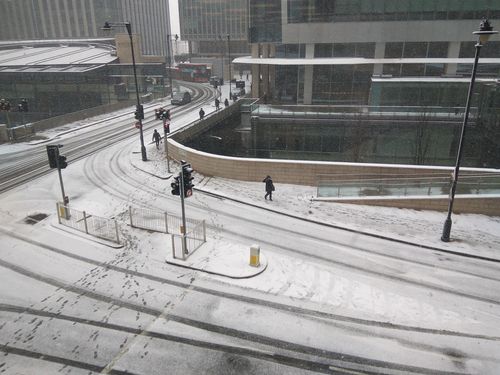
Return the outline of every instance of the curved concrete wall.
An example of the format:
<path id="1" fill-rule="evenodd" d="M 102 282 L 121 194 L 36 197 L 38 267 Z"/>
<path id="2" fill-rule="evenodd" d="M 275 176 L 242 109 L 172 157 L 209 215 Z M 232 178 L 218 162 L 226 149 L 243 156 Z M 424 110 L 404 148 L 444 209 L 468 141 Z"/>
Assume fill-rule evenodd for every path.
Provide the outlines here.
<path id="1" fill-rule="evenodd" d="M 326 174 L 331 180 L 336 175 L 341 175 L 344 180 L 348 174 L 359 180 L 365 175 L 387 175 L 419 177 L 431 174 L 452 172 L 453 167 L 438 167 L 380 164 L 373 164 L 287 160 L 230 157 L 206 153 L 185 146 L 170 137 L 169 142 L 169 157 L 176 160 L 185 160 L 191 163 L 194 170 L 206 176 L 213 176 L 246 181 L 262 181 L 266 175 L 271 175 L 275 183 L 283 183 L 316 186 L 320 177 Z M 419 198 L 350 199 L 341 199 L 342 203 L 350 203 L 396 207 L 447 211 L 447 198 L 441 197 L 435 198 L 423 197 Z M 500 216 L 500 196 L 479 197 L 471 197 L 457 196 L 453 212 L 473 213 Z M 184 134 L 176 134 L 174 138 L 186 140 L 186 133 L 195 134 L 207 126 L 213 126 L 213 119 L 209 119 L 197 122 L 188 128 Z M 494 170 L 471 168 L 461 168 L 461 175 L 480 172 L 491 172 L 500 173 L 500 170 Z M 222 115 L 219 111 L 218 116 Z"/>

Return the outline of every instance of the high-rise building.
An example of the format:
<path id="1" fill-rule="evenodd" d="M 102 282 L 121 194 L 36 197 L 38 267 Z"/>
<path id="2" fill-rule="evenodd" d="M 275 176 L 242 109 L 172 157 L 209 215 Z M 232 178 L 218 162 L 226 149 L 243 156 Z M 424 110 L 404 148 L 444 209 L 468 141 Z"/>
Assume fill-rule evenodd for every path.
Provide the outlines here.
<path id="1" fill-rule="evenodd" d="M 248 0 L 179 0 L 179 7 L 180 29 L 182 39 L 188 41 L 190 54 L 203 57 L 210 57 L 225 56 L 230 51 L 232 57 L 247 55 L 250 50 L 247 37 L 248 29 Z M 214 62 L 214 70 L 218 71 L 219 65 Z"/>
<path id="2" fill-rule="evenodd" d="M 482 18 L 488 18 L 496 30 L 500 29 L 500 2 L 496 0 L 445 0 L 437 1 L 415 0 L 249 0 L 249 38 L 252 48 L 251 57 L 235 59 L 235 63 L 252 64 L 252 93 L 254 97 L 264 97 L 275 102 L 314 104 L 432 105 L 450 105 L 463 104 L 468 83 L 466 77 L 470 76 L 477 38 L 471 33 L 477 30 Z M 496 34 L 482 50 L 477 78 L 495 79 L 500 76 L 500 37 Z"/>
<path id="3" fill-rule="evenodd" d="M 166 56 L 167 50 L 167 38 L 170 33 L 170 21 L 168 0 L 0 0 L 0 40 L 5 41 L 44 39 L 84 39 L 101 37 L 105 36 L 101 28 L 106 20 L 116 22 L 131 21 L 133 32 L 140 35 L 142 50 L 143 55 L 151 55 Z M 122 33 L 127 31 L 116 27 L 112 33 Z"/>

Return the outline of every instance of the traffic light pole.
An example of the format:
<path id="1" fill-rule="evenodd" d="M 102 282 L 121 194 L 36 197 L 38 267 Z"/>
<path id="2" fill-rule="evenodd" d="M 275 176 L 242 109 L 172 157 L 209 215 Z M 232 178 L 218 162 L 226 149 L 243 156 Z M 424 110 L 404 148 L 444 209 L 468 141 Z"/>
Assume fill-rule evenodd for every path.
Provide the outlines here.
<path id="1" fill-rule="evenodd" d="M 182 246 L 183 256 L 184 258 L 184 254 L 188 254 L 187 244 L 186 233 L 186 222 L 185 213 L 184 192 L 184 182 L 182 170 L 179 174 L 180 184 L 181 209 L 182 215 Z"/>
<path id="2" fill-rule="evenodd" d="M 163 126 L 164 130 L 164 149 L 166 157 L 167 163 L 167 172 L 170 173 L 171 173 L 170 168 L 169 158 L 168 151 L 168 135 L 166 126 L 166 122 L 165 121 Z M 170 127 L 170 122 L 169 125 Z"/>

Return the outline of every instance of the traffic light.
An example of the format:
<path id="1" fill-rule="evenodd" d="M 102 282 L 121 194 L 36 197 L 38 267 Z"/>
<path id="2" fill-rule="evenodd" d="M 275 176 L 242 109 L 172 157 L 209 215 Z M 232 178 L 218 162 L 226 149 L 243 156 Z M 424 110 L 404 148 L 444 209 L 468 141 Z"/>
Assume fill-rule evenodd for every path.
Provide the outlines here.
<path id="1" fill-rule="evenodd" d="M 191 181 L 195 178 L 191 175 L 193 171 L 190 164 L 183 164 L 182 167 L 182 172 L 184 192 L 184 197 L 190 197 L 192 194 L 192 189 L 195 185 Z"/>
<path id="2" fill-rule="evenodd" d="M 175 177 L 175 182 L 173 182 L 171 183 L 172 191 L 171 190 L 172 195 L 179 195 L 180 197 L 180 187 L 179 176 Z"/>
<path id="3" fill-rule="evenodd" d="M 66 160 L 66 156 L 58 155 L 58 165 L 59 169 L 63 169 L 67 167 L 68 164 Z"/>
<path id="4" fill-rule="evenodd" d="M 57 166 L 59 155 L 59 147 L 56 145 L 48 145 L 46 146 L 49 163 L 50 168 L 57 168 Z"/>
<path id="5" fill-rule="evenodd" d="M 144 118 L 144 110 L 143 105 L 137 105 L 136 107 L 136 111 L 134 113 L 135 119 L 139 120 L 143 120 Z"/>

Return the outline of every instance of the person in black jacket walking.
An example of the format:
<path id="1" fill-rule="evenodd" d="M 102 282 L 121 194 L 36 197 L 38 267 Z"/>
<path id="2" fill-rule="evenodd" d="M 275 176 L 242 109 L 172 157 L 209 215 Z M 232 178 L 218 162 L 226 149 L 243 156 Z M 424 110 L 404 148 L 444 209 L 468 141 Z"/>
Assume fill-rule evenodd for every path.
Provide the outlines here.
<path id="1" fill-rule="evenodd" d="M 156 148 L 159 149 L 159 145 L 161 137 L 161 136 L 155 128 L 152 139 L 155 143 L 156 144 Z"/>
<path id="2" fill-rule="evenodd" d="M 272 200 L 272 193 L 275 189 L 272 179 L 269 175 L 262 181 L 266 184 L 265 187 L 266 192 L 265 199 L 267 200 L 268 195 L 271 202 Z"/>

